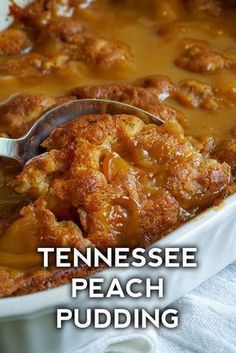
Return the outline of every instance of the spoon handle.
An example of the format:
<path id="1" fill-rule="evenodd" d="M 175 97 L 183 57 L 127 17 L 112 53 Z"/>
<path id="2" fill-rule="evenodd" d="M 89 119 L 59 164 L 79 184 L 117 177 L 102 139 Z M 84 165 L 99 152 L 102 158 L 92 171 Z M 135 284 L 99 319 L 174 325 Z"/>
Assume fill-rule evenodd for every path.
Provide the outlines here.
<path id="1" fill-rule="evenodd" d="M 21 164 L 23 163 L 22 159 L 19 154 L 19 141 L 16 139 L 4 138 L 0 138 L 0 157 L 4 157 L 11 158 L 16 160 Z"/>

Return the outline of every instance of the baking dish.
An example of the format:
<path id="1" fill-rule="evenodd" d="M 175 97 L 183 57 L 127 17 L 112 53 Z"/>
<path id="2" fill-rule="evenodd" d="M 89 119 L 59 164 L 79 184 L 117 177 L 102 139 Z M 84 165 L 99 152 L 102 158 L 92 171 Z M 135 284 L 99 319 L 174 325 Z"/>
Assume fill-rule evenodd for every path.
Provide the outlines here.
<path id="1" fill-rule="evenodd" d="M 70 353 L 74 348 L 78 348 L 101 333 L 101 331 L 92 329 L 80 330 L 74 328 L 72 323 L 68 323 L 63 330 L 56 329 L 56 308 L 66 306 L 78 308 L 99 307 L 125 307 L 129 309 L 140 306 L 148 310 L 156 308 L 163 308 L 177 299 L 226 266 L 236 258 L 235 236 L 236 226 L 236 194 L 226 200 L 219 206 L 206 211 L 153 245 L 159 247 L 172 246 L 198 246 L 198 269 L 156 269 L 144 268 L 136 270 L 132 269 L 119 270 L 119 279 L 124 281 L 131 277 L 158 277 L 163 276 L 165 280 L 165 294 L 163 299 L 135 300 L 128 299 L 123 301 L 119 299 L 93 301 L 88 299 L 84 293 L 76 300 L 72 300 L 70 296 L 70 284 L 58 288 L 20 297 L 0 299 L 0 353 L 40 353 L 44 352 L 51 353 Z M 114 268 L 98 274 L 108 280 L 117 275 L 118 271 Z"/>
<path id="2" fill-rule="evenodd" d="M 231 263 L 236 257 L 235 235 L 236 231 L 236 195 L 232 195 L 217 207 L 209 209 L 157 242 L 152 246 L 165 247 L 169 246 L 173 247 L 196 246 L 198 250 L 197 257 L 198 267 L 194 269 L 170 268 L 149 269 L 144 267 L 140 269 L 123 269 L 118 271 L 114 268 L 99 273 L 95 276 L 102 276 L 107 280 L 118 276 L 121 282 L 133 277 L 143 278 L 148 277 L 154 278 L 163 277 L 165 280 L 164 299 L 153 298 L 147 300 L 139 299 L 109 299 L 90 300 L 83 291 L 78 299 L 70 299 L 70 284 L 65 285 L 54 289 L 19 297 L 0 299 L 0 352 L 7 353 L 39 353 L 43 352 L 52 353 L 66 353 L 80 347 L 93 338 L 100 335 L 102 331 L 92 329 L 78 330 L 69 321 L 62 330 L 56 329 L 56 307 L 63 307 L 78 308 L 82 309 L 96 307 L 112 308 L 123 307 L 129 309 L 141 307 L 150 311 L 156 308 L 164 308 L 189 291 Z"/>

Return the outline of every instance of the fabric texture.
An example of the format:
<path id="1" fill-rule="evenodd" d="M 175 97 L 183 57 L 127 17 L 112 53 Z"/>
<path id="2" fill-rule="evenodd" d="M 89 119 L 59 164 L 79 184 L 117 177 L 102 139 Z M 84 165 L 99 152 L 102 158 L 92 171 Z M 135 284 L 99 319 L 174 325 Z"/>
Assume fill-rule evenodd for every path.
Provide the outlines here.
<path id="1" fill-rule="evenodd" d="M 178 328 L 172 329 L 167 329 L 162 327 L 158 330 L 153 327 L 141 331 L 129 329 L 130 330 L 114 330 L 107 334 L 103 332 L 99 337 L 83 348 L 69 353 L 236 353 L 236 261 L 225 269 L 171 305 L 179 311 L 179 324 Z"/>

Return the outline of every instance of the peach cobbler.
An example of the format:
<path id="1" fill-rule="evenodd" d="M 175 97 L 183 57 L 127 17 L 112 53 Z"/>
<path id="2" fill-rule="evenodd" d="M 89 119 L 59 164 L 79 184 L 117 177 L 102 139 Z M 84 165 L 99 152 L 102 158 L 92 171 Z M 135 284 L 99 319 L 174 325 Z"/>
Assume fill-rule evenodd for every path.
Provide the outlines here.
<path id="1" fill-rule="evenodd" d="M 42 268 L 42 260 L 36 247 L 73 247 L 82 251 L 91 246 L 103 251 L 110 247 L 146 247 L 206 209 L 217 204 L 235 190 L 236 160 L 236 28 L 236 7 L 234 1 L 207 0 L 149 0 L 143 1 L 123 0 L 118 2 L 111 0 L 88 1 L 37 0 L 24 9 L 12 4 L 11 11 L 15 20 L 11 26 L 0 33 L 0 136 L 14 138 L 24 135 L 36 119 L 49 109 L 76 99 L 101 98 L 127 103 L 151 112 L 166 122 L 161 125 L 148 123 L 133 115 L 115 114 L 85 115 L 56 128 L 42 144 L 42 153 L 31 160 L 20 170 L 4 158 L 0 162 L 0 297 L 30 293 L 62 284 L 76 276 L 86 276 L 96 271 L 83 265 L 77 268 L 57 269 L 52 264 L 47 270 Z"/>

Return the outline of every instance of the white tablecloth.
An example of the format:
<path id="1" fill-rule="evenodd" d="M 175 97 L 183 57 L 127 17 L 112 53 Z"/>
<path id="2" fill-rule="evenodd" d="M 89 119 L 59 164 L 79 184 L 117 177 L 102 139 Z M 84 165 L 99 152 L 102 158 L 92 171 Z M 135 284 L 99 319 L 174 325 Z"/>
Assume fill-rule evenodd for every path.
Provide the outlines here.
<path id="1" fill-rule="evenodd" d="M 137 331 L 131 329 L 123 331 L 114 331 L 107 334 L 101 333 L 100 337 L 82 349 L 74 351 L 70 353 L 236 353 L 236 260 L 235 262 L 179 300 L 170 306 L 179 310 L 180 322 L 178 328 L 172 329 L 161 328 L 157 330 L 152 327 L 150 327 L 144 331 Z"/>

